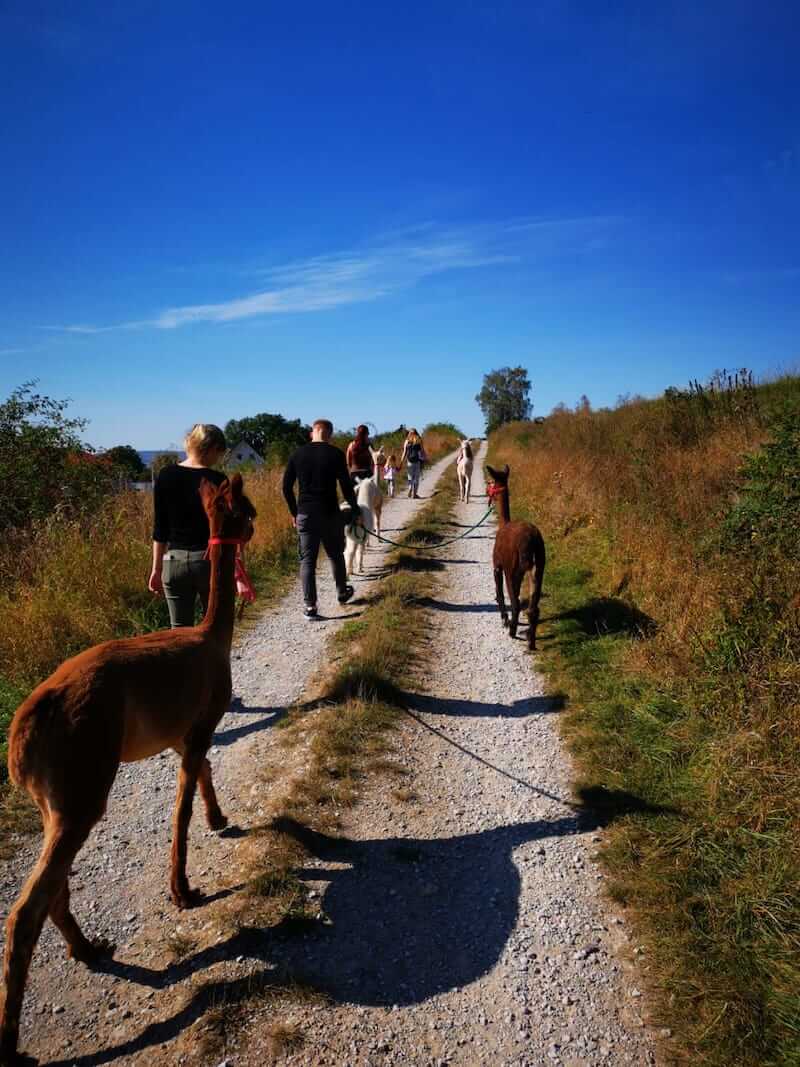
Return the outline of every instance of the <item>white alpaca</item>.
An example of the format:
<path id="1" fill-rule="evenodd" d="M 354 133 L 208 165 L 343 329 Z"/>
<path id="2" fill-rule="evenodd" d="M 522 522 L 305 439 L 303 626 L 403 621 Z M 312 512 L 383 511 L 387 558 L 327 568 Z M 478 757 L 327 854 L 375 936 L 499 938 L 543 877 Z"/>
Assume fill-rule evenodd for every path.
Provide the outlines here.
<path id="1" fill-rule="evenodd" d="M 471 480 L 473 468 L 473 455 L 470 440 L 466 439 L 461 441 L 457 463 L 457 474 L 459 486 L 460 500 L 463 502 L 469 502 L 471 487 Z"/>
<path id="2" fill-rule="evenodd" d="M 373 476 L 375 483 L 380 491 L 381 485 L 380 479 L 386 460 L 386 455 L 381 445 L 377 450 L 370 447 L 370 452 L 373 462 L 374 467 Z"/>
<path id="3" fill-rule="evenodd" d="M 346 536 L 345 559 L 347 574 L 363 573 L 363 560 L 366 543 L 369 533 L 374 533 L 380 536 L 380 525 L 383 497 L 373 477 L 361 481 L 357 484 L 356 497 L 361 517 L 354 525 L 346 527 Z"/>

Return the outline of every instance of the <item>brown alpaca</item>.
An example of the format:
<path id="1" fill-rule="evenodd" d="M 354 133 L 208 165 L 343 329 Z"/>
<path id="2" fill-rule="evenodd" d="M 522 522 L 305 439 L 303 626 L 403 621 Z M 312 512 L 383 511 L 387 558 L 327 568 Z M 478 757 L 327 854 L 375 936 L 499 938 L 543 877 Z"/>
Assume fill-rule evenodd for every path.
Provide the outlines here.
<path id="1" fill-rule="evenodd" d="M 506 464 L 503 470 L 496 470 L 487 465 L 486 469 L 493 481 L 488 490 L 490 498 L 496 505 L 498 526 L 493 553 L 493 566 L 497 600 L 504 626 L 508 626 L 511 638 L 516 637 L 520 607 L 520 593 L 523 579 L 526 573 L 530 574 L 528 647 L 533 650 L 536 646 L 536 631 L 539 619 L 539 607 L 545 563 L 545 545 L 540 531 L 532 524 L 520 521 L 511 521 L 510 515 L 508 481 L 510 469 Z M 504 576 L 511 607 L 510 624 L 504 599 L 503 584 Z"/>
<path id="2" fill-rule="evenodd" d="M 216 831 L 228 824 L 217 803 L 206 753 L 217 725 L 228 706 L 231 693 L 230 654 L 234 620 L 234 573 L 236 546 L 252 537 L 255 510 L 243 492 L 240 474 L 216 487 L 204 480 L 199 490 L 210 522 L 211 581 L 208 608 L 201 625 L 106 642 L 67 660 L 19 706 L 10 729 L 8 751 L 9 777 L 32 796 L 42 813 L 44 838 L 41 854 L 7 920 L 4 972 L 5 1001 L 0 1013 L 0 1064 L 16 1063 L 20 1011 L 31 957 L 48 914 L 65 938 L 69 956 L 88 963 L 115 948 L 110 943 L 87 940 L 70 911 L 68 878 L 71 865 L 94 825 L 105 813 L 107 798 L 121 762 L 139 761 L 171 747 L 182 756 L 174 815 L 170 888 L 173 901 L 181 909 L 199 901 L 186 880 L 187 832 L 198 780 L 209 826 Z"/>

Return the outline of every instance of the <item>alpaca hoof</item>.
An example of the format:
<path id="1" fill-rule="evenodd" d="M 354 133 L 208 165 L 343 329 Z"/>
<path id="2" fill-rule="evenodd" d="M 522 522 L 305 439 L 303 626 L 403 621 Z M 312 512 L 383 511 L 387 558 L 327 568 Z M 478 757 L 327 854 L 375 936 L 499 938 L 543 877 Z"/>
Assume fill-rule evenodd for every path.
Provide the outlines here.
<path id="1" fill-rule="evenodd" d="M 78 947 L 68 949 L 68 957 L 90 966 L 106 956 L 112 956 L 117 946 L 114 942 L 104 938 L 91 939 L 84 939 L 84 943 Z"/>
<path id="2" fill-rule="evenodd" d="M 220 811 L 219 811 L 209 816 L 207 821 L 209 828 L 213 831 L 220 831 L 226 828 L 228 824 L 228 818 Z"/>
<path id="3" fill-rule="evenodd" d="M 174 889 L 171 892 L 173 902 L 178 909 L 183 910 L 187 910 L 196 907 L 201 903 L 203 898 L 201 893 L 197 890 L 193 890 L 188 888 L 184 891 L 178 891 Z"/>
<path id="4" fill-rule="evenodd" d="M 509 620 L 507 618 L 503 618 L 502 621 L 502 625 L 504 628 L 508 628 L 509 624 Z"/>

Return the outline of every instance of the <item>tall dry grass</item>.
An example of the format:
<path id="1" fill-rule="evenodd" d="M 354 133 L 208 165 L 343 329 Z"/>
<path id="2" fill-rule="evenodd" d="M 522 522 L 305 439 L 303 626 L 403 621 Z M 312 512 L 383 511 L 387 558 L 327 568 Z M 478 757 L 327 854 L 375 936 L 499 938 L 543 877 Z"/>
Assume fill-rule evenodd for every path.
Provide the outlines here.
<path id="1" fill-rule="evenodd" d="M 548 546 L 543 644 L 547 666 L 569 694 L 571 706 L 563 720 L 583 785 L 626 791 L 663 810 L 616 822 L 605 845 L 613 895 L 632 907 L 650 962 L 659 1013 L 675 1030 L 679 1056 L 696 1063 L 774 1066 L 800 1063 L 800 793 L 800 577 L 797 537 L 787 536 L 800 504 L 800 420 L 780 414 L 789 407 L 800 411 L 800 380 L 788 378 L 737 397 L 684 393 L 604 411 L 556 412 L 541 425 L 516 423 L 491 436 L 491 462 L 510 464 L 512 516 L 534 520 L 542 529 Z"/>
<path id="2" fill-rule="evenodd" d="M 57 513 L 33 527 L 17 542 L 0 553 L 0 754 L 9 718 L 20 699 L 66 658 L 101 641 L 167 627 L 169 622 L 164 600 L 153 596 L 146 587 L 151 564 L 152 494 L 124 491 L 114 494 L 91 516 L 76 518 Z M 281 471 L 268 469 L 245 474 L 245 489 L 258 511 L 253 540 L 247 551 L 248 566 L 258 590 L 268 594 L 278 578 L 291 570 L 296 553 L 296 539 L 281 492 Z"/>

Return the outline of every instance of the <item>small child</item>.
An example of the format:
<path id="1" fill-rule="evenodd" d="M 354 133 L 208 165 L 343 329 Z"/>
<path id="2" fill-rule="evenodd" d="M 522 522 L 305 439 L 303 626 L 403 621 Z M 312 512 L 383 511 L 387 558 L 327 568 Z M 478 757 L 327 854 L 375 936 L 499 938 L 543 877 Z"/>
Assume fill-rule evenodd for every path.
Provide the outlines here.
<path id="1" fill-rule="evenodd" d="M 398 469 L 396 456 L 391 453 L 383 469 L 383 475 L 387 485 L 388 497 L 394 497 L 395 474 Z"/>

